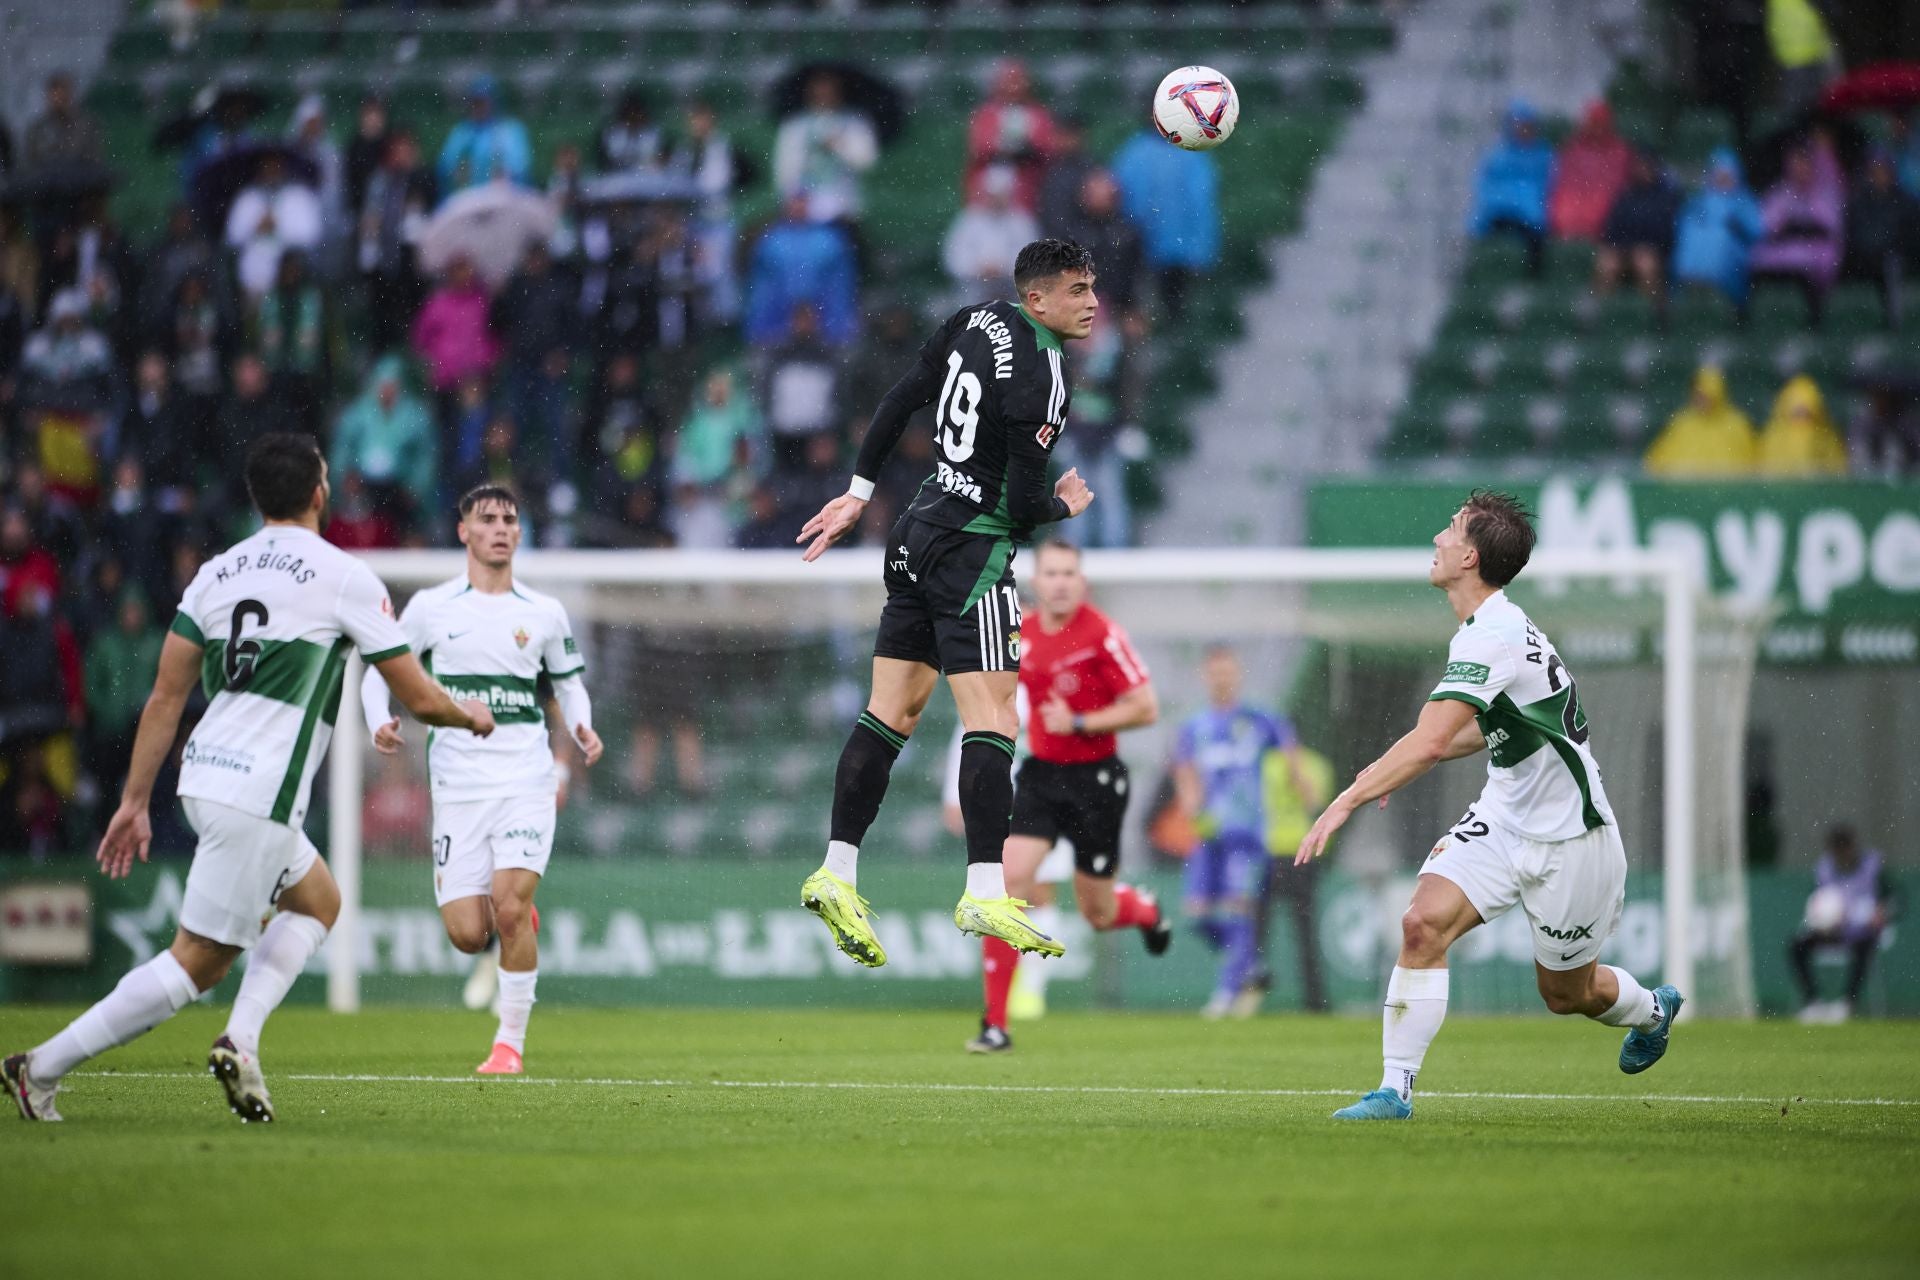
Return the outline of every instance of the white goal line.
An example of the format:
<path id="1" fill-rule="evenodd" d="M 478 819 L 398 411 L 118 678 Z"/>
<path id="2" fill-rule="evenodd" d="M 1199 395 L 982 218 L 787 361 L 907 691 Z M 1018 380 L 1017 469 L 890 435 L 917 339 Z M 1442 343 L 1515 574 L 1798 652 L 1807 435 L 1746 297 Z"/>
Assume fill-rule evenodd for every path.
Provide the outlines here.
<path id="1" fill-rule="evenodd" d="M 475 1075 L 441 1076 L 419 1074 L 289 1073 L 275 1077 L 289 1082 L 442 1085 L 510 1084 L 531 1086 L 651 1089 L 818 1090 L 1059 1095 L 1116 1095 L 1142 1097 L 1349 1098 L 1357 1096 L 1353 1089 L 1239 1089 L 1231 1088 L 918 1082 L 753 1080 L 580 1077 L 483 1077 Z M 1501 1091 L 1419 1091 L 1422 1099 L 1550 1102 L 1678 1103 L 1720 1105 L 1813 1105 L 1904 1108 L 1920 1106 L 1920 1098 L 1826 1098 L 1795 1095 L 1769 1096 L 1739 1095 L 1549 1093 Z M 99 1079 L 198 1080 L 203 1073 L 101 1071 L 74 1074 Z"/>

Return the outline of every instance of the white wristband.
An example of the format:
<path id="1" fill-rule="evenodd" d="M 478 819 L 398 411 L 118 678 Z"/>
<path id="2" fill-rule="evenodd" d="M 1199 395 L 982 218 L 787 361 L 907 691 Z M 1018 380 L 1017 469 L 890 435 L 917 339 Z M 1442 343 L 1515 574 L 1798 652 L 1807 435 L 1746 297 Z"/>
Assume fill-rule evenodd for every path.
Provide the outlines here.
<path id="1" fill-rule="evenodd" d="M 869 501 L 873 494 L 875 487 L 874 481 L 855 475 L 850 482 L 848 494 L 862 501 Z"/>

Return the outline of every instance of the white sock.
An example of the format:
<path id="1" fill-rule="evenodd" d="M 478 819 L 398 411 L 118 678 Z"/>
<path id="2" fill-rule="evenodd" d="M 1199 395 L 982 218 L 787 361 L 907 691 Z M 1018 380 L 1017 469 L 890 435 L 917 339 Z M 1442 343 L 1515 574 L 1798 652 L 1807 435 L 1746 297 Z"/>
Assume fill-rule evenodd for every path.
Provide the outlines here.
<path id="1" fill-rule="evenodd" d="M 856 874 L 858 847 L 843 841 L 830 841 L 823 867 L 832 874 L 843 880 L 850 885 L 857 885 Z"/>
<path id="2" fill-rule="evenodd" d="M 1618 984 L 1619 992 L 1616 1002 L 1605 1012 L 1597 1016 L 1594 1020 L 1609 1026 L 1628 1027 L 1643 1031 L 1650 1031 L 1656 1028 L 1664 1016 L 1653 993 L 1639 984 L 1635 978 L 1624 970 L 1613 966 L 1602 966 L 1613 974 Z"/>
<path id="3" fill-rule="evenodd" d="M 312 916 L 290 911 L 276 914 L 251 952 L 243 979 L 232 1008 L 225 1033 L 243 1052 L 257 1057 L 264 1022 L 284 999 L 293 984 L 327 936 L 328 929 Z"/>
<path id="4" fill-rule="evenodd" d="M 49 1086 L 86 1060 L 144 1034 L 167 1019 L 200 995 L 193 981 L 170 951 L 164 951 L 127 973 L 108 996 L 99 1001 L 59 1033 L 29 1053 L 28 1070 L 38 1083 Z"/>
<path id="5" fill-rule="evenodd" d="M 1391 973 L 1383 1015 L 1383 1055 L 1385 1068 L 1381 1088 L 1394 1090 L 1403 1100 L 1410 1102 L 1414 1083 L 1427 1050 L 1444 1022 L 1449 994 L 1449 969 L 1406 969 L 1396 966 Z"/>
<path id="6" fill-rule="evenodd" d="M 528 1024 L 535 997 L 537 970 L 521 972 L 503 970 L 499 973 L 499 993 L 497 1002 L 499 1019 L 495 1042 L 507 1044 L 517 1052 L 523 1053 Z"/>
<path id="7" fill-rule="evenodd" d="M 978 899 L 996 899 L 1008 896 L 1005 884 L 1003 864 L 998 862 L 968 863 L 966 893 Z"/>

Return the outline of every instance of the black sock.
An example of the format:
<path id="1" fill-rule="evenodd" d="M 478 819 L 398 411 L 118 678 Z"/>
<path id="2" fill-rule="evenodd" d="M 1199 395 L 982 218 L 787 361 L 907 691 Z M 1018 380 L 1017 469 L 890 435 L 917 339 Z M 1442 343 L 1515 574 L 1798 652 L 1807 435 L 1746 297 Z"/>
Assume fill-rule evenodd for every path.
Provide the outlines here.
<path id="1" fill-rule="evenodd" d="M 907 739 L 867 711 L 862 713 L 848 739 L 838 763 L 829 838 L 858 847 L 878 812 L 887 791 L 891 769 Z"/>
<path id="2" fill-rule="evenodd" d="M 1012 768 L 1015 746 L 1009 737 L 990 731 L 967 732 L 962 739 L 959 778 L 959 797 L 965 824 L 969 863 L 1001 863 L 1003 847 L 1009 833 L 1013 793 Z"/>

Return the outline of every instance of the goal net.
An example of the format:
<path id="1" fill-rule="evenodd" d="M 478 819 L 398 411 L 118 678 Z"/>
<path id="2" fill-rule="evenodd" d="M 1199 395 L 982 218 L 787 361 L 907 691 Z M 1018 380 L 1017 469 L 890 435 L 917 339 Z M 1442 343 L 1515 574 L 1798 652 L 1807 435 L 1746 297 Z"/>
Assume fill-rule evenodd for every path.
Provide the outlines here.
<path id="1" fill-rule="evenodd" d="M 807 566 L 785 553 L 526 551 L 517 576 L 566 603 L 579 640 L 607 757 L 591 774 L 575 768 L 543 897 L 542 994 L 606 1003 L 974 999 L 978 953 L 942 922 L 957 888 L 963 846 L 942 821 L 941 776 L 955 720 L 950 696 L 940 690 L 900 761 L 861 865 L 893 963 L 876 975 L 842 969 L 817 924 L 797 909 L 797 880 L 821 855 L 837 753 L 865 700 L 873 630 L 882 601 L 878 551 L 852 549 Z M 1680 982 L 1702 1014 L 1753 1012 L 1738 770 L 1758 626 L 1720 616 L 1697 593 L 1684 563 L 1653 552 L 1593 554 L 1540 551 L 1512 594 L 1551 636 L 1574 674 L 1631 863 L 1628 912 L 1607 954 L 1642 977 Z M 1151 667 L 1162 705 L 1161 721 L 1122 739 L 1134 780 L 1123 868 L 1177 903 L 1187 837 L 1167 806 L 1170 761 L 1180 722 L 1205 706 L 1200 660 L 1209 646 L 1231 645 L 1243 664 L 1247 701 L 1286 714 L 1342 785 L 1412 723 L 1441 668 L 1455 620 L 1426 579 L 1426 551 L 1160 550 L 1087 554 L 1095 602 L 1126 628 Z M 441 999 L 463 962 L 439 937 L 431 900 L 421 731 L 398 758 L 372 754 L 352 696 L 344 698 L 330 773 L 329 852 L 349 905 L 328 951 L 330 1001 Z M 1336 1007 L 1373 1008 L 1398 944 L 1398 919 L 1424 854 L 1479 793 L 1484 762 L 1452 762 L 1349 824 L 1314 887 L 1321 978 Z M 1060 1002 L 1178 1008 L 1205 1000 L 1211 960 L 1196 937 L 1158 966 L 1070 924 Z M 1527 926 L 1520 911 L 1468 937 L 1456 952 L 1456 1005 L 1489 1011 L 1536 1009 Z M 413 591 L 461 572 L 459 553 L 394 551 L 367 557 L 402 605 Z M 1278 1004 L 1304 992 L 1295 920 L 1278 909 L 1270 961 Z"/>

